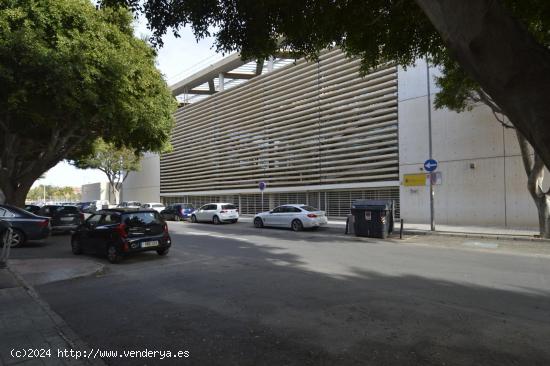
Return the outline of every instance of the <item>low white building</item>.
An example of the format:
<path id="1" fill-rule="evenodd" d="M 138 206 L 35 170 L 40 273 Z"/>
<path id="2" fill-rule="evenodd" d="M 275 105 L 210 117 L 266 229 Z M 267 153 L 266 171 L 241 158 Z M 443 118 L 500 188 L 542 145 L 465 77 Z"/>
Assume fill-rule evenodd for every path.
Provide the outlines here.
<path id="1" fill-rule="evenodd" d="M 160 202 L 160 159 L 158 154 L 147 153 L 142 157 L 139 170 L 129 173 L 123 185 L 121 196 L 121 202 L 124 201 L 153 202 Z"/>
<path id="2" fill-rule="evenodd" d="M 106 200 L 110 202 L 110 204 L 116 204 L 116 197 L 108 182 L 96 182 L 98 183 L 93 183 L 82 185 L 81 190 L 81 202 L 87 202 L 97 200 Z"/>

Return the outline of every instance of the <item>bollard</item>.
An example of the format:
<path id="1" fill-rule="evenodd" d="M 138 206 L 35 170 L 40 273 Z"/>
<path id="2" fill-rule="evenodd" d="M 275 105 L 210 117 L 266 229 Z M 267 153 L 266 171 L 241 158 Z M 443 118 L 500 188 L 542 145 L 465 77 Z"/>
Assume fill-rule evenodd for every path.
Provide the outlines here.
<path id="1" fill-rule="evenodd" d="M 0 254 L 0 268 L 7 268 L 7 264 L 10 252 L 12 236 L 12 232 L 13 232 L 11 228 L 8 228 L 5 233 L 2 239 L 3 244 L 2 246 L 2 250 Z"/>
<path id="2" fill-rule="evenodd" d="M 400 239 L 403 239 L 403 232 L 404 220 L 402 219 L 400 219 Z"/>

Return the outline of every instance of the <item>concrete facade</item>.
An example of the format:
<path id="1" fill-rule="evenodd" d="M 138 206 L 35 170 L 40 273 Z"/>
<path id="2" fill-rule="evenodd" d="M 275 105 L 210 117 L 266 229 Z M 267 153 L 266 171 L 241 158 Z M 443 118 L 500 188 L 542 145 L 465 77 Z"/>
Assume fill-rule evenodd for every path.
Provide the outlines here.
<path id="1" fill-rule="evenodd" d="M 109 182 L 96 182 L 98 183 L 93 183 L 82 185 L 81 190 L 81 201 L 85 202 L 97 200 L 106 200 L 113 204 L 114 204 L 116 200 L 115 195 L 113 191 L 109 189 Z"/>
<path id="2" fill-rule="evenodd" d="M 432 107 L 437 88 L 433 80 L 438 71 L 432 68 L 430 74 L 432 134 L 433 158 L 439 162 L 438 171 L 442 172 L 443 182 L 435 187 L 435 224 L 496 226 L 515 228 L 537 228 L 537 215 L 536 208 L 527 190 L 527 181 L 515 132 L 500 125 L 488 107 L 481 105 L 468 112 L 456 113 L 445 109 L 436 110 Z M 420 60 L 416 66 L 405 70 L 400 68 L 398 72 L 400 177 L 402 181 L 404 174 L 423 172 L 423 163 L 429 156 L 428 104 L 426 63 Z M 407 187 L 400 185 L 401 217 L 407 222 L 426 223 L 430 222 L 429 187 Z"/>
<path id="3" fill-rule="evenodd" d="M 160 159 L 158 154 L 149 153 L 144 155 L 141 161 L 141 166 L 139 170 L 134 172 L 130 172 L 123 185 L 121 196 L 121 201 L 131 201 L 148 202 L 160 202 Z"/>

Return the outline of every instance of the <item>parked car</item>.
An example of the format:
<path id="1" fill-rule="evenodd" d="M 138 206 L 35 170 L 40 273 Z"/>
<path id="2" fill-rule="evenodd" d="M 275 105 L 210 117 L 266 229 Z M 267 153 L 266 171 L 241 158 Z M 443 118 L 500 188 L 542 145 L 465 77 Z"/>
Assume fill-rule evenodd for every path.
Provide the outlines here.
<path id="1" fill-rule="evenodd" d="M 47 205 L 41 208 L 39 212 L 40 216 L 50 217 L 50 220 L 52 232 L 68 232 L 77 228 L 84 220 L 84 214 L 80 212 L 77 206 Z"/>
<path id="2" fill-rule="evenodd" d="M 97 211 L 105 208 L 105 206 L 109 207 L 109 201 L 105 200 L 94 200 L 82 206 L 81 211 L 85 213 L 94 213 Z"/>
<path id="3" fill-rule="evenodd" d="M 87 211 L 85 210 L 88 209 L 91 204 L 91 202 L 80 202 L 75 205 L 79 210 L 79 211 L 83 213 Z"/>
<path id="4" fill-rule="evenodd" d="M 146 209 L 152 209 L 160 213 L 161 212 L 165 209 L 165 206 L 163 204 L 159 203 L 145 203 L 141 205 L 141 208 Z"/>
<path id="5" fill-rule="evenodd" d="M 137 209 L 141 208 L 142 204 L 140 202 L 136 201 L 125 201 L 116 206 L 119 208 L 130 208 Z"/>
<path id="6" fill-rule="evenodd" d="M 47 217 L 38 216 L 20 208 L 13 206 L 4 204 L 0 204 L 0 219 L 8 222 L 11 224 L 13 231 L 11 246 L 12 248 L 21 246 L 29 240 L 38 240 L 43 239 L 49 236 L 51 231 L 50 223 L 50 219 Z"/>
<path id="7" fill-rule="evenodd" d="M 155 251 L 162 256 L 167 254 L 171 245 L 171 240 L 167 225 L 158 212 L 150 210 L 132 210 L 116 208 L 116 209 L 101 210 L 91 216 L 81 225 L 77 229 L 72 236 L 71 241 L 72 252 L 77 255 L 86 252 L 94 253 L 106 256 L 111 263 L 119 262 L 124 256 L 134 253 L 146 251 Z"/>
<path id="8" fill-rule="evenodd" d="M 260 228 L 265 226 L 282 227 L 292 228 L 295 231 L 300 231 L 305 228 L 310 228 L 314 229 L 327 224 L 327 219 L 325 212 L 321 211 L 314 207 L 301 204 L 290 204 L 277 207 L 272 210 L 256 214 L 253 221 L 255 227 Z"/>
<path id="9" fill-rule="evenodd" d="M 29 212 L 33 213 L 34 214 L 38 214 L 41 208 L 40 206 L 36 205 L 28 204 L 30 205 L 25 205 L 24 209 Z"/>
<path id="10" fill-rule="evenodd" d="M 191 214 L 191 221 L 195 223 L 196 222 L 211 222 L 215 224 L 219 224 L 223 222 L 228 222 L 235 223 L 238 221 L 239 215 L 237 207 L 233 204 L 229 203 L 210 203 L 200 207 Z"/>
<path id="11" fill-rule="evenodd" d="M 177 204 L 170 205 L 160 212 L 165 220 L 170 220 L 179 221 L 184 220 L 190 218 L 191 214 L 195 210 L 193 205 L 188 203 L 175 203 Z"/>

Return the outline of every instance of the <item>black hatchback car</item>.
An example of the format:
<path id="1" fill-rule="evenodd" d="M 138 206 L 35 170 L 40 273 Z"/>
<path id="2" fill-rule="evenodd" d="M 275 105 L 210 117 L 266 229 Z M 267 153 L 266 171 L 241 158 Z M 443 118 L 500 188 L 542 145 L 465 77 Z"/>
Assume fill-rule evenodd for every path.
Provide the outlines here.
<path id="1" fill-rule="evenodd" d="M 79 210 L 77 206 L 61 205 L 46 205 L 41 208 L 38 215 L 52 218 L 51 219 L 51 226 L 52 232 L 68 232 L 76 229 L 84 220 L 84 215 Z"/>
<path id="2" fill-rule="evenodd" d="M 117 263 L 125 256 L 133 253 L 147 251 L 155 251 L 160 255 L 166 255 L 171 245 L 171 240 L 167 225 L 158 212 L 151 210 L 110 209 L 99 211 L 91 216 L 73 232 L 71 241 L 72 251 L 75 255 L 87 252 L 105 255 L 111 263 Z"/>

